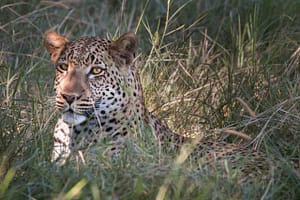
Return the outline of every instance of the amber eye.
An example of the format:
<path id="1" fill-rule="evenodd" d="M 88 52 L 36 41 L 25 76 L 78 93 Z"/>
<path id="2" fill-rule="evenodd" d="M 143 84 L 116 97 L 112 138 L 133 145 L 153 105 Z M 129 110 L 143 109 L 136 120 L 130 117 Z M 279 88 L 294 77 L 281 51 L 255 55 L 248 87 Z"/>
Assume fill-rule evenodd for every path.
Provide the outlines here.
<path id="1" fill-rule="evenodd" d="M 63 71 L 67 71 L 68 69 L 68 65 L 66 64 L 60 64 L 59 66 L 58 64 L 58 69 Z"/>
<path id="2" fill-rule="evenodd" d="M 97 75 L 101 73 L 103 71 L 98 67 L 92 67 L 91 72 L 92 74 Z"/>

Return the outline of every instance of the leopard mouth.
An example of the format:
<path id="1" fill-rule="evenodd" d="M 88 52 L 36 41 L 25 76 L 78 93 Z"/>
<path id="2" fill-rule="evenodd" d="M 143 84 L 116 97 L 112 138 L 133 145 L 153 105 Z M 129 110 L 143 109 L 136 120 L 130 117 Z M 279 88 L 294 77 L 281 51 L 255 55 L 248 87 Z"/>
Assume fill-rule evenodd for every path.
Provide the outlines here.
<path id="1" fill-rule="evenodd" d="M 87 120 L 87 116 L 86 115 L 74 112 L 72 109 L 69 109 L 69 110 L 62 113 L 62 118 L 65 123 L 72 125 L 77 125 L 82 123 L 83 122 Z"/>

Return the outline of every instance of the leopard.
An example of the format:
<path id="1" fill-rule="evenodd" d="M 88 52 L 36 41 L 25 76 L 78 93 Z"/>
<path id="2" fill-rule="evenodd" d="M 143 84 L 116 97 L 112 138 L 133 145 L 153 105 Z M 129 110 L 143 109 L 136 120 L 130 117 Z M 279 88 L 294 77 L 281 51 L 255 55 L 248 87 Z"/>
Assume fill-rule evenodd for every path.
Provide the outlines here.
<path id="1" fill-rule="evenodd" d="M 124 142 L 126 138 L 135 136 L 139 133 L 152 134 L 155 143 L 178 151 L 182 145 L 191 139 L 170 129 L 168 125 L 161 120 L 152 113 L 146 107 L 136 59 L 136 53 L 138 46 L 138 40 L 136 34 L 132 32 L 127 32 L 115 40 L 104 39 L 98 36 L 90 37 L 84 37 L 70 41 L 64 36 L 52 31 L 45 33 L 44 42 L 45 46 L 50 55 L 50 59 L 55 67 L 55 71 L 54 90 L 56 94 L 56 107 L 60 114 L 60 117 L 55 125 L 54 136 L 54 142 L 51 160 L 59 165 L 64 165 L 72 152 L 76 152 L 91 145 L 95 145 L 104 138 L 109 141 L 109 151 L 113 156 L 118 155 L 124 147 Z M 235 162 L 242 157 L 246 158 L 247 162 L 252 162 L 254 166 L 259 166 L 263 156 L 257 151 L 242 145 L 220 141 L 210 140 L 205 138 L 198 141 L 192 153 L 194 159 L 206 157 L 208 162 L 226 157 Z"/>

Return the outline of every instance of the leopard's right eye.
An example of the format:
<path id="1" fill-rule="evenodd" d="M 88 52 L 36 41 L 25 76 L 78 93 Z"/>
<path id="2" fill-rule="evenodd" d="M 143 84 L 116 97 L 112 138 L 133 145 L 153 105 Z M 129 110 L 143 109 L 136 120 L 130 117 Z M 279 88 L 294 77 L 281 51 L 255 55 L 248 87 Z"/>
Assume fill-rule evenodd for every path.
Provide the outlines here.
<path id="1" fill-rule="evenodd" d="M 60 71 L 67 71 L 68 69 L 68 65 L 66 64 L 61 64 L 57 66 L 57 69 Z"/>

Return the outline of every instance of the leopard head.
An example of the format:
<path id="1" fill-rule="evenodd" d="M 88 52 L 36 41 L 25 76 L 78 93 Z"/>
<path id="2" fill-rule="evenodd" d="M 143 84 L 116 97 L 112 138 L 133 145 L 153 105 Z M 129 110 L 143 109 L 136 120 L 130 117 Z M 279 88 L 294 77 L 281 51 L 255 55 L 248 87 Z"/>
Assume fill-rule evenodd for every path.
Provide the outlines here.
<path id="1" fill-rule="evenodd" d="M 140 87 L 133 83 L 135 66 L 133 64 L 135 51 L 137 47 L 137 39 L 135 34 L 130 32 L 125 34 L 115 41 L 106 40 L 99 37 L 90 37 L 82 38 L 69 42 L 68 39 L 54 32 L 48 32 L 45 36 L 44 42 L 47 50 L 50 54 L 51 60 L 54 64 L 56 69 L 55 84 L 54 88 L 56 93 L 56 106 L 61 113 L 64 121 L 69 124 L 76 125 L 84 122 L 95 113 L 104 121 L 110 116 L 114 116 L 115 121 L 122 117 L 122 113 L 126 114 L 131 95 L 127 91 L 127 87 L 136 88 Z"/>

